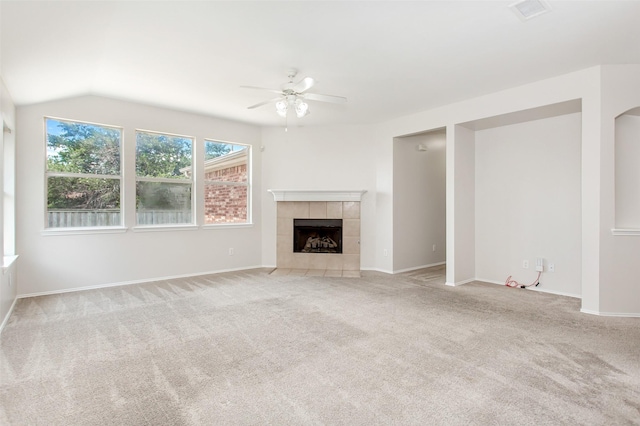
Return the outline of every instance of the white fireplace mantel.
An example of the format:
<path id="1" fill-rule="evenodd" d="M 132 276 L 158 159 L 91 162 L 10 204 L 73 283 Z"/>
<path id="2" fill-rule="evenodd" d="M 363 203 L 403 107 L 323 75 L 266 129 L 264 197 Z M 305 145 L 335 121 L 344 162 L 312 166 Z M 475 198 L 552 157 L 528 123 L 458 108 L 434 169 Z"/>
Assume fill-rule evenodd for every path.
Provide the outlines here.
<path id="1" fill-rule="evenodd" d="M 274 190 L 270 189 L 267 191 L 272 193 L 275 201 L 327 201 L 331 202 L 350 201 L 361 201 L 362 195 L 368 191 L 364 190 L 351 190 L 347 191 L 343 190 Z"/>

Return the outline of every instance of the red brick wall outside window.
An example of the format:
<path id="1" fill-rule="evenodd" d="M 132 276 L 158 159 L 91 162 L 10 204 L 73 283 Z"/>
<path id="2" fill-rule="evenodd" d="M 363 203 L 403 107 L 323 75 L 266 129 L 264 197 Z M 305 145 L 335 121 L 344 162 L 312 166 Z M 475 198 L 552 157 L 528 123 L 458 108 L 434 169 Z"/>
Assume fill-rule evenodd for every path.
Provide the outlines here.
<path id="1" fill-rule="evenodd" d="M 248 179 L 247 172 L 247 163 L 208 172 L 205 175 L 205 188 L 204 192 L 205 214 L 205 224 L 238 223 L 246 223 L 248 219 L 247 203 L 248 199 L 248 186 L 240 185 L 233 185 L 233 183 L 247 183 Z"/>

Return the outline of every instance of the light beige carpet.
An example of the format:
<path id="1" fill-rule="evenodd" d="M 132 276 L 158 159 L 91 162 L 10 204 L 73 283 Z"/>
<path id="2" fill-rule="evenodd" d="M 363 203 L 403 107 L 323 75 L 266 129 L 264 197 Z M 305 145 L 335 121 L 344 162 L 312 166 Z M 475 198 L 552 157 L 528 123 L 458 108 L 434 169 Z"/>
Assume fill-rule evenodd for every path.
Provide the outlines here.
<path id="1" fill-rule="evenodd" d="M 474 283 L 455 288 L 444 287 L 441 269 L 393 276 L 366 272 L 362 278 L 271 276 L 264 270 L 230 273 L 19 300 L 0 338 L 0 425 L 103 425 L 294 424 L 361 425 L 384 424 L 476 425 L 497 424 L 607 425 L 640 424 L 640 320 L 597 317 L 579 313 L 579 300 L 489 284 Z"/>

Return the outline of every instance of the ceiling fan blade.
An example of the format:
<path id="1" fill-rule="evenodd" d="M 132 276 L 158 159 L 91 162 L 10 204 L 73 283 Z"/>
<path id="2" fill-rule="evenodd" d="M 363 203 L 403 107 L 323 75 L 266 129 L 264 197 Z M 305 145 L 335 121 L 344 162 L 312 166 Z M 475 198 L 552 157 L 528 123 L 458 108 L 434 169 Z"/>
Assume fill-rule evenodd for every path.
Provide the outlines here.
<path id="1" fill-rule="evenodd" d="M 267 104 L 276 102 L 283 98 L 279 97 L 276 97 L 278 98 L 275 98 L 265 101 L 259 103 L 248 107 L 248 109 L 253 109 Z"/>
<path id="2" fill-rule="evenodd" d="M 265 88 L 253 86 L 239 86 L 242 88 L 258 90 L 271 92 L 272 93 L 282 94 L 282 91 L 278 90 Z"/>
<path id="3" fill-rule="evenodd" d="M 306 93 L 302 96 L 306 99 L 309 100 L 342 104 L 347 102 L 347 98 L 339 96 L 327 95 L 311 93 Z"/>
<path id="4" fill-rule="evenodd" d="M 315 84 L 315 80 L 313 78 L 309 77 L 305 77 L 300 81 L 293 86 L 292 90 L 297 93 L 301 93 L 304 92 L 309 89 Z"/>

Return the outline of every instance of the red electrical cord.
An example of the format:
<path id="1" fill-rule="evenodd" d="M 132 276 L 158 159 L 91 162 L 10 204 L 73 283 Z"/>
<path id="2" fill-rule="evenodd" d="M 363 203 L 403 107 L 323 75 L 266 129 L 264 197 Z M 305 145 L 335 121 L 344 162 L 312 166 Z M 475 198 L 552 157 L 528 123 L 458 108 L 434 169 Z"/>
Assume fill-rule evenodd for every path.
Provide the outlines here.
<path id="1" fill-rule="evenodd" d="M 541 275 L 541 272 L 538 272 L 538 275 L 536 279 L 530 284 L 524 285 L 526 284 L 521 284 L 516 281 L 511 279 L 513 277 L 511 276 L 508 277 L 505 282 L 505 286 L 512 287 L 517 287 L 524 288 L 536 285 L 539 283 L 539 279 Z"/>

